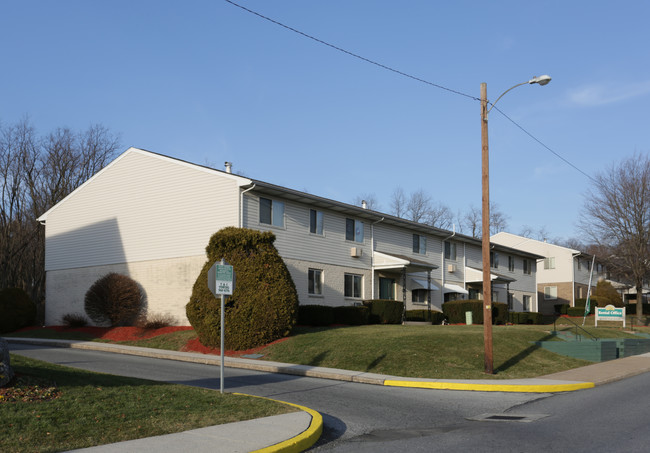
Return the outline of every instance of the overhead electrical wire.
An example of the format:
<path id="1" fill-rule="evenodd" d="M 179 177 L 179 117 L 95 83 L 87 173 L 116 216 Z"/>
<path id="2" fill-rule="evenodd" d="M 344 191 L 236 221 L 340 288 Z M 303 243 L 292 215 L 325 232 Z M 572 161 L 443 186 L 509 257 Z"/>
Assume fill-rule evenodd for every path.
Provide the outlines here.
<path id="1" fill-rule="evenodd" d="M 595 183 L 599 184 L 597 180 L 563 157 L 548 146 L 529 132 L 497 107 L 493 105 L 493 108 L 503 115 L 503 116 L 537 143 L 560 159 Z"/>
<path id="2" fill-rule="evenodd" d="M 428 85 L 459 95 L 475 100 L 480 100 L 479 98 L 420 78 L 398 70 L 354 53 L 334 45 L 279 22 L 275 20 L 249 9 L 230 0 L 225 0 L 225 1 L 250 13 L 275 24 L 319 43 L 356 58 L 384 69 Z"/>
<path id="3" fill-rule="evenodd" d="M 263 15 L 255 11 L 241 5 L 231 0 L 224 0 L 224 1 L 245 11 L 316 42 L 363 61 L 397 74 L 442 90 L 480 102 L 480 98 L 426 80 L 412 75 L 375 61 L 352 52 L 327 42 Z M 540 140 L 518 123 L 488 101 L 493 107 L 514 125 L 545 149 L 574 169 L 585 176 L 592 181 L 597 183 L 596 179 L 591 176 L 563 157 Z"/>

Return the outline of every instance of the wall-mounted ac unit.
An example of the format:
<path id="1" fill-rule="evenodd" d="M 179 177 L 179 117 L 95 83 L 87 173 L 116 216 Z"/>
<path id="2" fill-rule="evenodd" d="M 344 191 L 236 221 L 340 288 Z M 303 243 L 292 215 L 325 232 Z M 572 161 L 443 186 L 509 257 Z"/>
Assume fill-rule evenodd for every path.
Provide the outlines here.
<path id="1" fill-rule="evenodd" d="M 457 268 L 455 264 L 448 264 L 447 269 L 449 273 L 451 273 L 455 272 Z"/>
<path id="2" fill-rule="evenodd" d="M 350 251 L 350 256 L 353 257 L 357 257 L 357 258 L 362 256 L 362 249 L 357 247 L 352 247 Z"/>

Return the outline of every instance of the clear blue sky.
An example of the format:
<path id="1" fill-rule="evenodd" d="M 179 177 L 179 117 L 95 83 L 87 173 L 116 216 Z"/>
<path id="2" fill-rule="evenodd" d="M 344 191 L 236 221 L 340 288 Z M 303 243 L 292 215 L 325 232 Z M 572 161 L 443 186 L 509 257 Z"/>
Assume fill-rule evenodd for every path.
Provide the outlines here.
<path id="1" fill-rule="evenodd" d="M 124 149 L 134 146 L 201 164 L 233 162 L 235 173 L 346 202 L 366 193 L 374 194 L 383 211 L 389 212 L 391 194 L 398 185 L 407 193 L 420 189 L 459 212 L 481 204 L 480 110 L 478 101 L 385 70 L 315 42 L 222 1 L 173 1 L 1 0 L 0 5 L 0 122 L 11 125 L 27 115 L 42 135 L 60 126 L 80 131 L 97 122 L 120 134 Z M 624 157 L 650 152 L 649 116 L 650 92 L 650 2 L 640 1 L 548 1 L 536 2 L 333 0 L 240 0 L 242 5 L 339 47 L 427 81 L 479 98 L 481 82 L 486 82 L 490 101 L 513 85 L 544 73 L 554 77 L 549 86 L 525 85 L 505 95 L 497 107 L 558 154 L 592 176 Z M 491 198 L 509 216 L 510 232 L 519 233 L 523 225 L 547 228 L 552 238 L 577 236 L 576 224 L 590 180 L 549 152 L 493 109 L 490 118 Z"/>

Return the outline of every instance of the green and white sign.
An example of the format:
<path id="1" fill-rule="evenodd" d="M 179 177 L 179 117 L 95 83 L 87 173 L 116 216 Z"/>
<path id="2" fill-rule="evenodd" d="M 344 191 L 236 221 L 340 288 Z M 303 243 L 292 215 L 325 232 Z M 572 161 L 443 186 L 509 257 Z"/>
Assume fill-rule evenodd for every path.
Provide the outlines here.
<path id="1" fill-rule="evenodd" d="M 617 308 L 612 305 L 608 305 L 603 308 L 598 307 L 596 310 L 595 322 L 595 326 L 597 326 L 599 320 L 602 321 L 609 321 L 622 322 L 625 328 L 625 319 L 626 315 L 625 312 L 625 308 Z"/>
<path id="2" fill-rule="evenodd" d="M 235 287 L 235 274 L 232 266 L 230 265 L 222 258 L 219 262 L 215 263 L 208 271 L 208 286 L 214 296 L 220 298 L 220 388 L 220 392 L 224 394 L 224 363 L 225 341 L 225 297 L 233 294 Z"/>
<path id="3" fill-rule="evenodd" d="M 208 271 L 208 286 L 215 296 L 224 295 L 232 295 L 234 290 L 235 282 L 233 267 L 226 264 L 215 263 Z"/>

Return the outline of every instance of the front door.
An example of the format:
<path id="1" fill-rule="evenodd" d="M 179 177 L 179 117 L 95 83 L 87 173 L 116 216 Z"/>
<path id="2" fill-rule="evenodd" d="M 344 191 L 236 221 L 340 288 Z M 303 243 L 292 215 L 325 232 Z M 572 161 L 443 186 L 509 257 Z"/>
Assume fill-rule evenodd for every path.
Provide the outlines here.
<path id="1" fill-rule="evenodd" d="M 379 298 L 385 300 L 395 300 L 395 279 L 385 278 L 379 278 Z"/>

